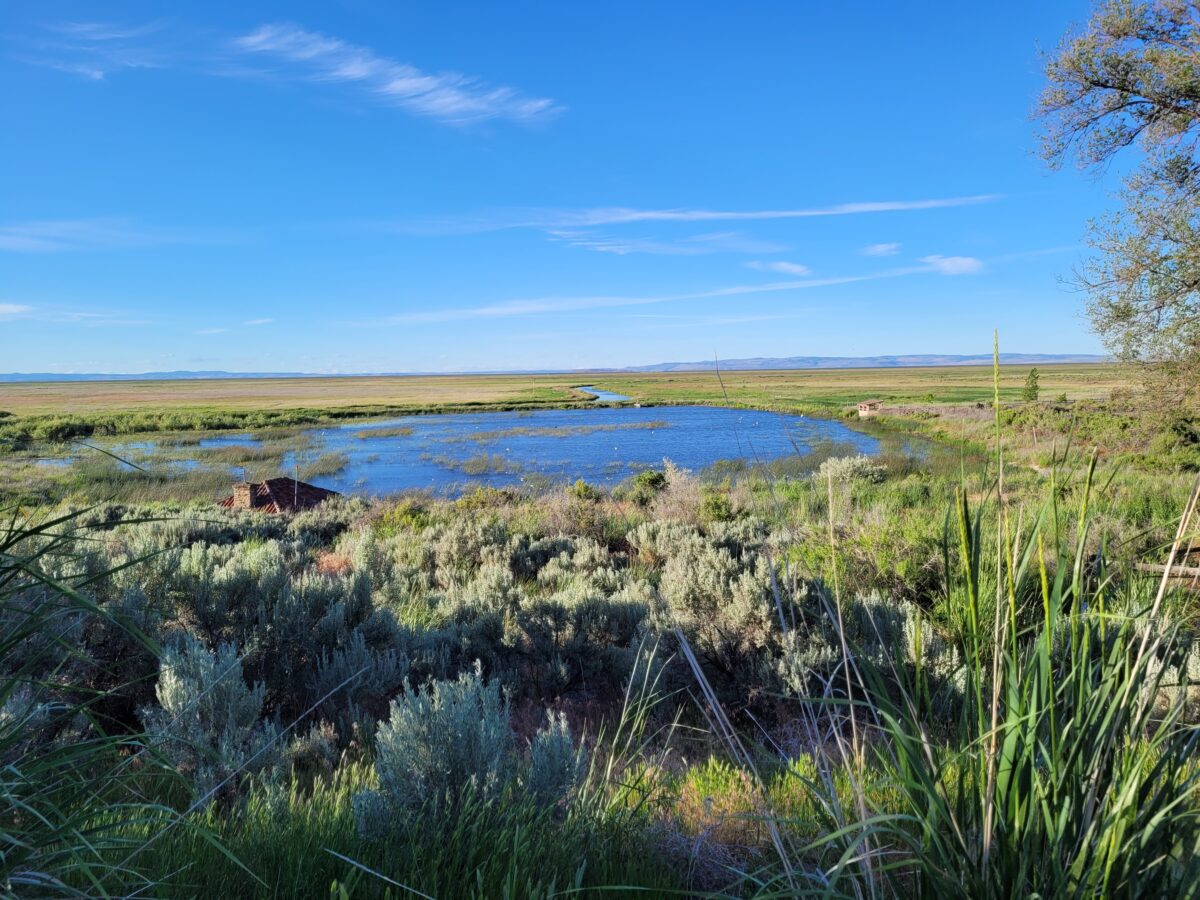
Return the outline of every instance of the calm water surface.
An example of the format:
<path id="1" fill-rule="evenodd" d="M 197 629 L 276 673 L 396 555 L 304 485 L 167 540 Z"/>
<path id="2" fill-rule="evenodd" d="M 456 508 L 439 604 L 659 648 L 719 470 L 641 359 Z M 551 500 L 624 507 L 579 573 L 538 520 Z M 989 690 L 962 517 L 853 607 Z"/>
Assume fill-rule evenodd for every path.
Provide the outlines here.
<path id="1" fill-rule="evenodd" d="M 310 446 L 283 459 L 283 472 L 340 492 L 379 496 L 417 488 L 452 495 L 479 485 L 498 487 L 582 480 L 609 487 L 646 468 L 661 468 L 665 458 L 686 469 L 700 471 L 720 461 L 742 460 L 751 465 L 802 454 L 834 441 L 844 453 L 877 454 L 880 442 L 837 421 L 771 412 L 713 407 L 639 407 L 611 405 L 629 398 L 587 387 L 599 399 L 595 408 L 414 416 L 306 430 Z M 153 439 L 120 443 L 112 449 L 119 454 L 134 452 L 139 465 L 161 465 L 182 473 L 206 464 L 200 459 L 154 459 L 159 447 Z M 227 434 L 200 438 L 198 448 L 263 445 L 253 434 Z M 340 454 L 347 462 L 339 472 L 322 475 L 304 471 L 314 459 L 327 454 Z"/>
<path id="2" fill-rule="evenodd" d="M 707 407 L 612 408 L 412 416 L 368 424 L 348 425 L 311 432 L 320 452 L 343 452 L 349 463 L 337 474 L 304 479 L 334 490 L 375 495 L 420 488 L 451 492 L 478 484 L 498 487 L 518 485 L 532 479 L 571 480 L 582 478 L 595 484 L 612 485 L 645 468 L 662 467 L 664 457 L 685 468 L 698 471 L 720 460 L 739 459 L 760 463 L 806 451 L 832 440 L 866 454 L 878 453 L 878 441 L 835 421 L 760 411 Z M 300 478 L 305 478 L 301 459 Z"/>
<path id="3" fill-rule="evenodd" d="M 630 401 L 630 397 L 613 392 L 601 389 L 589 385 L 578 387 L 577 390 L 583 391 L 593 395 L 596 403 L 616 403 Z"/>

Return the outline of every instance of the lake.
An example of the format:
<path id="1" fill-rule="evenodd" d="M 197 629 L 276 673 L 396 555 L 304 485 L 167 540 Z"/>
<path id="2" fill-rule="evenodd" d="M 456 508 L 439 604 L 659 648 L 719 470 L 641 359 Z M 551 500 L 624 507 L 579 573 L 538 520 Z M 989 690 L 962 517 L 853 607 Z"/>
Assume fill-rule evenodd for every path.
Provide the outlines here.
<path id="1" fill-rule="evenodd" d="M 683 468 L 699 471 L 721 460 L 741 459 L 754 464 L 805 453 L 819 445 L 834 441 L 850 452 L 873 454 L 880 448 L 877 440 L 836 421 L 770 412 L 712 407 L 605 408 L 411 416 L 367 424 L 348 425 L 312 431 L 316 453 L 341 452 L 349 463 L 336 474 L 306 478 L 301 458 L 300 479 L 341 492 L 381 495 L 413 488 L 453 493 L 477 484 L 500 487 L 535 481 L 572 481 L 578 478 L 600 485 L 613 485 L 646 468 L 661 468 L 665 457 Z"/>
<path id="2" fill-rule="evenodd" d="M 345 493 L 379 496 L 413 489 L 453 495 L 478 485 L 502 487 L 582 480 L 610 487 L 647 468 L 662 468 L 665 459 L 697 473 L 719 462 L 740 461 L 749 465 L 800 456 L 836 443 L 838 454 L 878 454 L 880 441 L 839 421 L 765 411 L 699 406 L 639 407 L 619 404 L 629 398 L 585 387 L 598 398 L 595 408 L 421 415 L 303 430 L 308 446 L 282 455 L 282 471 L 319 486 Z M 223 469 L 240 479 L 242 468 L 189 457 L 186 450 L 168 440 L 171 452 L 149 439 L 112 444 L 111 451 L 147 469 L 183 473 L 210 467 Z M 264 441 L 249 432 L 198 437 L 192 445 L 205 450 L 229 447 L 261 448 Z M 329 454 L 343 457 L 346 465 L 329 475 Z M 321 473 L 305 470 L 322 456 Z M 54 461 L 68 466 L 74 459 Z"/>

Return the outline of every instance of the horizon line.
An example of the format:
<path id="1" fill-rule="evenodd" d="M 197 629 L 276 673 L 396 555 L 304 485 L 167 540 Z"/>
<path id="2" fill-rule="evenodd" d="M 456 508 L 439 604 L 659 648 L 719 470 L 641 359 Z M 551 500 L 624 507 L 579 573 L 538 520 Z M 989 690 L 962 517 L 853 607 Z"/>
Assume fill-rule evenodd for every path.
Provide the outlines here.
<path id="1" fill-rule="evenodd" d="M 718 366 L 731 371 L 794 371 L 851 369 L 938 368 L 984 366 L 991 364 L 992 353 L 982 352 L 974 354 L 884 354 L 853 356 L 741 357 L 725 360 L 675 361 L 629 366 L 601 366 L 574 368 L 484 369 L 479 370 L 322 372 L 280 371 L 170 370 L 134 372 L 0 372 L 0 383 L 52 383 L 56 381 L 102 381 L 115 379 L 157 381 L 204 381 L 252 379 L 388 378 L 526 375 L 625 374 L 647 375 L 709 370 Z M 1001 366 L 1037 363 L 1044 365 L 1096 364 L 1114 363 L 1113 357 L 1102 354 L 1078 353 L 1001 352 Z M 857 361 L 865 361 L 894 360 L 891 364 L 846 365 Z M 789 359 L 813 360 L 810 365 L 785 365 Z M 779 362 L 779 366 L 765 365 L 749 368 L 744 364 L 759 361 L 764 363 Z"/>

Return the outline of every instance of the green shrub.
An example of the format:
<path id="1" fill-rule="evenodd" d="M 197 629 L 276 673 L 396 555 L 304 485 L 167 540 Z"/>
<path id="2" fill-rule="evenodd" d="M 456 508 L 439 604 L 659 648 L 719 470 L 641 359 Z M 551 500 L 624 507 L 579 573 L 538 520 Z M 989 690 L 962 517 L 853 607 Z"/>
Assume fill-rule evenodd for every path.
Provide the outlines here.
<path id="1" fill-rule="evenodd" d="M 713 491 L 707 491 L 704 496 L 700 511 L 701 520 L 707 523 L 726 522 L 733 520 L 738 516 L 728 495 L 724 493 Z"/>
<path id="2" fill-rule="evenodd" d="M 635 487 L 656 491 L 660 490 L 666 486 L 667 482 L 665 473 L 659 471 L 647 469 L 642 471 L 635 475 L 632 481 Z"/>
<path id="3" fill-rule="evenodd" d="M 578 479 L 570 486 L 569 491 L 570 495 L 576 499 L 582 501 L 594 502 L 601 499 L 602 494 L 598 489 L 582 479 Z"/>
<path id="4" fill-rule="evenodd" d="M 630 481 L 628 490 L 624 492 L 630 501 L 640 507 L 647 507 L 652 503 L 656 496 L 667 488 L 668 482 L 666 474 L 660 471 L 648 469 L 637 473 Z"/>
<path id="5" fill-rule="evenodd" d="M 1039 371 L 1035 366 L 1029 372 L 1021 392 L 1021 399 L 1026 402 L 1037 402 L 1040 392 L 1039 381 Z"/>
<path id="6" fill-rule="evenodd" d="M 385 509 L 377 520 L 376 527 L 382 534 L 389 534 L 401 529 L 418 531 L 423 529 L 431 524 L 431 518 L 425 505 L 418 500 L 410 499 L 404 499 Z"/>

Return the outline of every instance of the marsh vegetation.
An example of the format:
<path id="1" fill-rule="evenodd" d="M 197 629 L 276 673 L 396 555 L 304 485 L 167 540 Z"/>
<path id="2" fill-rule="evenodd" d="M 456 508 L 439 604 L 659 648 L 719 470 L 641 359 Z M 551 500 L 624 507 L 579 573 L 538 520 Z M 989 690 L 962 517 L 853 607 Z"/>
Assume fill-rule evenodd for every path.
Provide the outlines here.
<path id="1" fill-rule="evenodd" d="M 320 429 L 266 429 L 254 432 L 157 434 L 140 439 L 115 438 L 19 445 L 0 455 L 0 473 L 14 473 L 3 491 L 23 501 L 67 497 L 85 502 L 112 499 L 124 501 L 215 499 L 228 491 L 228 481 L 290 475 L 341 492 L 382 496 L 409 488 L 453 495 L 481 484 L 494 487 L 564 484 L 579 478 L 611 487 L 636 470 L 659 466 L 667 456 L 696 471 L 723 460 L 740 459 L 747 465 L 768 464 L 775 459 L 815 456 L 830 442 L 845 446 L 848 452 L 879 453 L 880 439 L 857 432 L 840 422 L 752 410 L 674 407 L 667 409 L 608 408 L 418 416 Z"/>
<path id="2" fill-rule="evenodd" d="M 3 747 L 8 794 L 39 817 L 9 816 L 5 828 L 23 850 L 5 855 L 5 882 L 16 892 L 207 895 L 240 883 L 247 896 L 381 896 L 402 886 L 432 896 L 549 896 L 566 890 L 767 896 L 784 894 L 993 895 L 1015 882 L 1057 893 L 1182 889 L 1196 880 L 1195 729 L 1194 605 L 1184 586 L 1142 573 L 1138 564 L 1186 554 L 1195 531 L 1191 473 L 1161 457 L 1155 470 L 1070 454 L 1052 418 L 1036 417 L 1051 450 L 1034 450 L 1018 416 L 995 407 L 989 428 L 1009 449 L 1001 481 L 996 457 L 962 444 L 919 457 L 906 453 L 902 431 L 873 458 L 830 443 L 795 469 L 744 462 L 698 475 L 669 464 L 606 487 L 582 482 L 543 490 L 478 488 L 453 499 L 417 494 L 383 500 L 341 499 L 290 518 L 177 504 L 109 504 L 12 514 L 5 536 Z M 97 790 L 113 805 L 80 807 L 70 793 Z M 1016 464 L 1022 454 L 1049 455 L 1047 471 Z M 289 436 L 271 434 L 252 449 L 264 457 Z M 163 443 L 182 453 L 201 450 L 187 438 Z M 1038 815 L 1046 805 L 1072 811 L 1058 820 Z"/>

